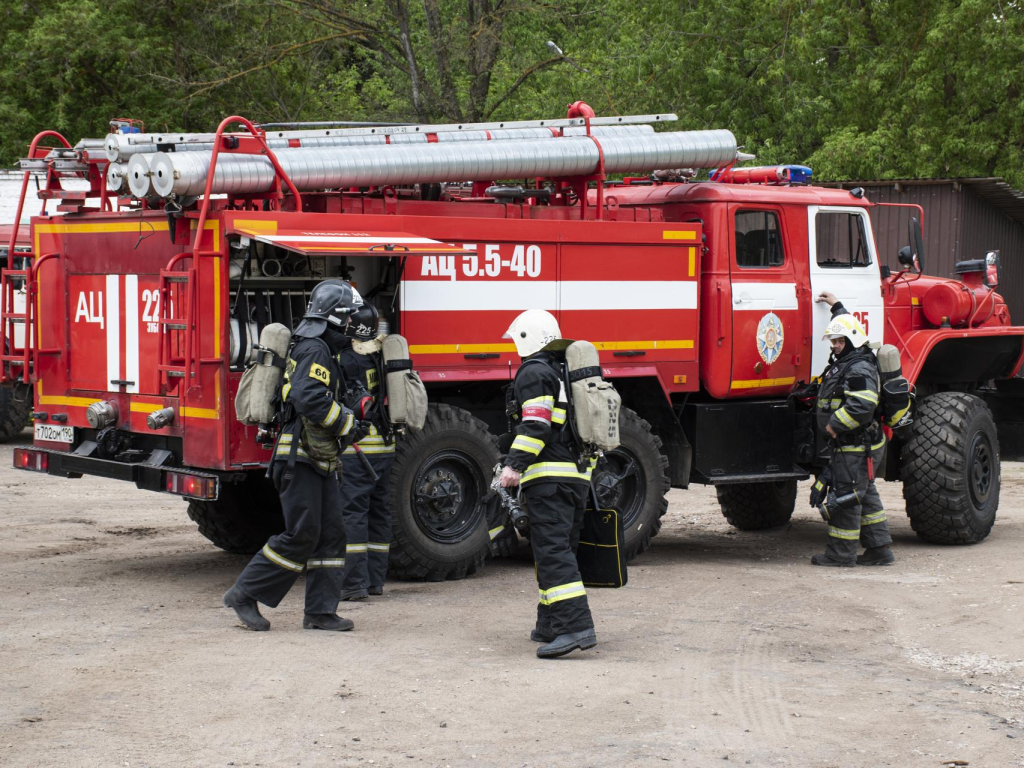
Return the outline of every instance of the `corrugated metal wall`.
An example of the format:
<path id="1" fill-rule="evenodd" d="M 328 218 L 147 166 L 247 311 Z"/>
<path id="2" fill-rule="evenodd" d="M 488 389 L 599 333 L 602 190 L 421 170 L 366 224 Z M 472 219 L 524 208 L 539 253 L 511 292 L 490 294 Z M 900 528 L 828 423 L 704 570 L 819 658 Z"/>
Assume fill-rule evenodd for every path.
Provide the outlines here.
<path id="1" fill-rule="evenodd" d="M 955 278 L 954 266 L 957 261 L 982 258 L 987 250 L 1000 249 L 1003 266 L 1003 279 L 998 291 L 1006 300 L 1014 322 L 1024 325 L 1024 225 L 1016 222 L 975 195 L 969 185 L 946 182 L 933 184 L 890 184 L 865 186 L 866 197 L 874 202 L 916 204 L 924 208 L 925 273 Z M 917 214 L 916 210 L 908 208 L 875 208 L 871 213 L 880 262 L 898 270 L 897 252 L 903 246 L 909 244 L 908 220 Z M 858 186 L 857 182 L 843 182 L 845 188 Z"/>
<path id="2" fill-rule="evenodd" d="M 963 202 L 960 259 L 982 258 L 988 250 L 1000 249 L 1003 268 L 1003 276 L 998 291 L 1004 297 L 1010 310 L 1012 320 L 1016 325 L 1024 324 L 1024 225 L 1017 223 L 972 193 L 966 185 L 962 190 Z"/>

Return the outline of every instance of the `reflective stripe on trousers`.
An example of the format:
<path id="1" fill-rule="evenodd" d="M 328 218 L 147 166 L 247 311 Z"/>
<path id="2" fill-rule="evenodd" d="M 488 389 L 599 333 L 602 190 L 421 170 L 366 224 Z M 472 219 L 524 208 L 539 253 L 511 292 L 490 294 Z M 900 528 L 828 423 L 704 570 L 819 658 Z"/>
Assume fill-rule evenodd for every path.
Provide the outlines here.
<path id="1" fill-rule="evenodd" d="M 881 511 L 862 515 L 861 520 L 861 526 L 871 525 L 884 522 L 888 519 L 884 510 L 879 510 Z"/>
<path id="2" fill-rule="evenodd" d="M 539 602 L 544 605 L 550 605 L 565 600 L 582 597 L 585 597 L 586 593 L 582 580 L 561 585 L 545 590 L 539 588 Z"/>

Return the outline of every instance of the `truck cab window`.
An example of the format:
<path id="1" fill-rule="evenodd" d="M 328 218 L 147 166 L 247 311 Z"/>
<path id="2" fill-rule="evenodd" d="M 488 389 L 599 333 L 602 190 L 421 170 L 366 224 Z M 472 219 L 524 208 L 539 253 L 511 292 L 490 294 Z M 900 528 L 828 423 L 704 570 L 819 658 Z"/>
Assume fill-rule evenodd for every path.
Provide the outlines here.
<path id="1" fill-rule="evenodd" d="M 736 264 L 741 268 L 770 268 L 781 267 L 784 263 L 784 255 L 780 228 L 777 213 L 769 211 L 739 211 L 735 216 Z"/>
<path id="2" fill-rule="evenodd" d="M 845 212 L 823 212 L 816 213 L 816 242 L 817 262 L 819 266 L 829 268 L 846 268 L 867 266 L 871 263 L 867 248 L 863 218 L 860 214 Z"/>

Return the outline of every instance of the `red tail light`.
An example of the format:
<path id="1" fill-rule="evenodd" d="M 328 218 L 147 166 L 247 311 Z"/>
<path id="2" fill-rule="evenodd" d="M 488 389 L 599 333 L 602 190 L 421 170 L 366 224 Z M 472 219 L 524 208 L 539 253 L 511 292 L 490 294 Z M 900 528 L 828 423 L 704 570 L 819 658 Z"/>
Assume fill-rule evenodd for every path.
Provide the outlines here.
<path id="1" fill-rule="evenodd" d="M 13 464 L 14 468 L 33 471 L 38 471 L 45 472 L 48 468 L 48 452 L 22 448 L 15 448 L 13 454 Z"/>
<path id="2" fill-rule="evenodd" d="M 178 472 L 167 472 L 165 485 L 166 491 L 173 494 L 202 499 L 217 499 L 219 490 L 217 478 Z"/>

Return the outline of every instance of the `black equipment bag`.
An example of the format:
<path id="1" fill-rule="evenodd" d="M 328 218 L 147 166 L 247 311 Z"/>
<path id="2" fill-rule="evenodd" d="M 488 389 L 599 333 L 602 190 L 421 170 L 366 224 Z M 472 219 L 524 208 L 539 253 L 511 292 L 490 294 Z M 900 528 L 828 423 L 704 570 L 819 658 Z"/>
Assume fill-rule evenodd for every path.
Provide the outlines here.
<path id="1" fill-rule="evenodd" d="M 617 588 L 626 585 L 628 580 L 623 521 L 620 511 L 615 509 L 601 509 L 591 485 L 587 508 L 583 520 L 577 554 L 577 563 L 584 586 Z"/>

